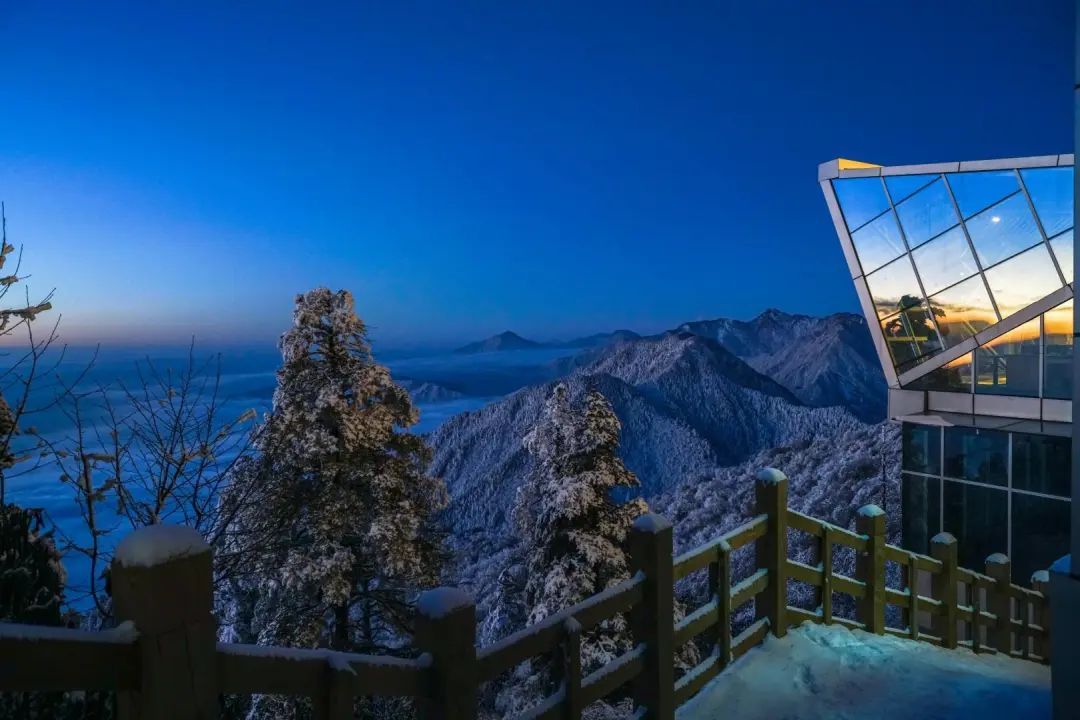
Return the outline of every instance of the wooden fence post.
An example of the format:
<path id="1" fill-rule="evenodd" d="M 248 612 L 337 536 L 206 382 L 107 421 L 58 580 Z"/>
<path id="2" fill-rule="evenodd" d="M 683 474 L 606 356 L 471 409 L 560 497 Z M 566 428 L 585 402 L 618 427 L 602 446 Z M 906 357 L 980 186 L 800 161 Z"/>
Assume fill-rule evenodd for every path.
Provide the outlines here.
<path id="1" fill-rule="evenodd" d="M 1012 649 L 1012 635 L 1011 562 L 1005 554 L 996 553 L 987 557 L 985 563 L 985 574 L 994 579 L 994 587 L 989 590 L 988 610 L 997 618 L 989 633 L 988 644 L 999 652 L 1008 655 Z M 974 593 L 978 593 L 978 588 L 973 588 Z"/>
<path id="2" fill-rule="evenodd" d="M 954 649 L 957 645 L 957 563 L 958 551 L 956 538 L 945 531 L 934 536 L 931 540 L 931 556 L 942 563 L 942 572 L 932 575 L 932 594 L 941 604 L 941 614 L 933 616 L 933 623 L 936 634 L 941 638 L 942 646 L 947 649 Z"/>
<path id="3" fill-rule="evenodd" d="M 755 618 L 768 617 L 773 636 L 785 637 L 787 628 L 786 612 L 787 602 L 786 565 L 787 559 L 787 515 L 788 479 L 782 472 L 774 468 L 764 468 L 757 473 L 755 487 L 756 501 L 755 512 L 759 515 L 764 514 L 768 516 L 768 523 L 765 535 L 758 539 L 755 547 L 757 568 L 767 570 L 768 580 L 767 589 L 755 599 Z"/>
<path id="4" fill-rule="evenodd" d="M 415 629 L 415 641 L 419 649 L 431 657 L 429 696 L 419 703 L 421 712 L 417 715 L 423 720 L 474 720 L 477 716 L 477 702 L 478 686 L 475 637 L 476 627 L 475 605 L 471 596 L 460 589 L 441 587 L 421 593 L 418 601 Z"/>
<path id="5" fill-rule="evenodd" d="M 159 718 L 200 720 L 218 717 L 220 712 L 217 684 L 216 622 L 212 614 L 212 552 L 197 531 L 184 527 L 159 525 L 137 529 L 117 545 L 110 571 L 113 608 L 118 620 L 133 622 L 137 631 L 140 667 L 140 691 L 132 693 L 120 693 L 117 703 L 118 715 L 123 720 L 155 720 Z"/>
<path id="6" fill-rule="evenodd" d="M 564 697 L 564 707 L 563 720 L 581 720 L 584 708 L 581 696 L 581 687 L 582 673 L 580 651 L 580 645 L 582 630 L 581 624 L 574 618 L 570 616 L 564 623 L 565 638 L 560 647 L 562 680 L 562 685 Z"/>
<path id="7" fill-rule="evenodd" d="M 1037 605 L 1035 621 L 1044 630 L 1041 636 L 1034 644 L 1036 653 L 1042 658 L 1044 662 L 1048 662 L 1051 653 L 1050 634 L 1051 617 L 1049 571 L 1042 570 L 1034 573 L 1031 578 L 1031 585 L 1034 590 L 1041 593 L 1043 598 Z"/>
<path id="8" fill-rule="evenodd" d="M 638 518 L 632 525 L 629 538 L 632 572 L 643 572 L 645 577 L 643 600 L 629 613 L 635 642 L 645 644 L 645 668 L 634 684 L 634 698 L 637 705 L 645 710 L 643 717 L 652 720 L 673 720 L 675 711 L 674 698 L 674 590 L 672 525 L 664 518 L 655 514 L 647 514 Z"/>
<path id="9" fill-rule="evenodd" d="M 720 669 L 726 668 L 731 661 L 732 636 L 731 621 L 732 612 L 731 601 L 731 545 L 725 540 L 721 540 L 718 545 L 719 557 L 717 576 L 718 583 L 714 587 L 718 611 L 718 617 L 716 641 Z"/>
<path id="10" fill-rule="evenodd" d="M 865 584 L 865 594 L 858 606 L 858 620 L 865 625 L 866 631 L 881 635 L 885 631 L 885 567 L 886 517 L 884 511 L 876 505 L 870 504 L 859 509 L 856 519 L 856 532 L 866 537 L 867 543 L 865 552 L 857 554 L 856 571 L 856 578 Z"/>

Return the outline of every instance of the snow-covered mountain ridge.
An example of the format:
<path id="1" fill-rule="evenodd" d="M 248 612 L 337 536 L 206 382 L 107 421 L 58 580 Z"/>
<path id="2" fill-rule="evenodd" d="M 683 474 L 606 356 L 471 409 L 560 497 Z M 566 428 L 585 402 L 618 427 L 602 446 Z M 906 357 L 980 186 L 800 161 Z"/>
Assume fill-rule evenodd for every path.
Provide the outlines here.
<path id="1" fill-rule="evenodd" d="M 750 321 L 723 319 L 685 323 L 677 329 L 715 339 L 752 367 L 790 390 L 805 403 L 818 406 L 843 405 L 868 423 L 885 419 L 885 380 L 864 317 L 849 313 L 838 313 L 823 317 L 789 314 L 771 308 Z"/>
<path id="2" fill-rule="evenodd" d="M 600 389 L 612 404 L 622 424 L 621 457 L 640 478 L 646 498 L 674 487 L 690 476 L 723 465 L 734 464 L 763 449 L 818 435 L 857 427 L 862 424 L 844 408 L 809 408 L 782 386 L 754 370 L 715 341 L 688 333 L 671 334 L 611 345 L 593 361 L 572 371 L 567 380 L 571 393 L 579 396 L 587 386 Z M 452 417 L 429 437 L 434 451 L 433 472 L 445 479 L 452 499 L 448 514 L 455 535 L 506 525 L 505 513 L 529 465 L 520 441 L 536 421 L 543 401 L 551 391 L 550 383 L 523 389 L 479 410 Z"/>

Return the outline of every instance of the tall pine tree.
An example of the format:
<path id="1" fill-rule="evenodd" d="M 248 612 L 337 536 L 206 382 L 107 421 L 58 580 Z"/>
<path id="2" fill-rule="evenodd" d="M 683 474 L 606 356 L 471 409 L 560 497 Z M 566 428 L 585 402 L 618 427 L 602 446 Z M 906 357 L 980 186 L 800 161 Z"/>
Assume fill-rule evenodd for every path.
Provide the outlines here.
<path id="1" fill-rule="evenodd" d="M 632 521 L 649 510 L 643 500 L 617 501 L 617 494 L 639 486 L 639 481 L 618 456 L 620 423 L 607 399 L 597 390 L 588 390 L 582 405 L 572 404 L 567 386 L 559 383 L 547 400 L 538 423 L 523 441 L 535 461 L 534 469 L 519 490 L 513 512 L 522 543 L 526 581 L 521 602 L 530 625 L 630 577 L 626 545 Z M 624 617 L 617 616 L 587 633 L 582 642 L 582 671 L 592 671 L 632 648 L 632 640 Z M 516 711 L 536 697 L 552 690 L 550 667 L 536 662 L 498 702 L 502 711 Z"/>
<path id="2" fill-rule="evenodd" d="M 428 474 L 431 453 L 422 438 L 407 431 L 419 418 L 407 392 L 393 381 L 388 370 L 374 361 L 363 321 L 356 314 L 351 293 L 320 288 L 297 297 L 293 327 L 282 336 L 283 367 L 278 371 L 273 407 L 258 436 L 258 454 L 239 468 L 236 479 L 223 501 L 229 526 L 225 562 L 235 562 L 228 574 L 240 577 L 252 605 L 232 618 L 240 635 L 267 644 L 379 652 L 398 650 L 409 640 L 411 596 L 419 589 L 438 584 L 444 544 L 433 515 L 447 503 L 444 483 Z"/>

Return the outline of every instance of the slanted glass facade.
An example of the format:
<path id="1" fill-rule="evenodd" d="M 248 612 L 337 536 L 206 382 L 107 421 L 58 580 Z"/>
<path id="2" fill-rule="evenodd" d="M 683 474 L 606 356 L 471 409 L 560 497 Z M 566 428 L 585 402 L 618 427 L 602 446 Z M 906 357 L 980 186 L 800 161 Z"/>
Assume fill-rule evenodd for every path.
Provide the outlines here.
<path id="1" fill-rule="evenodd" d="M 898 375 L 1008 319 L 1072 281 L 1072 167 L 1055 166 L 960 172 L 896 174 L 831 179 L 831 185 L 875 313 L 875 324 L 879 327 Z"/>

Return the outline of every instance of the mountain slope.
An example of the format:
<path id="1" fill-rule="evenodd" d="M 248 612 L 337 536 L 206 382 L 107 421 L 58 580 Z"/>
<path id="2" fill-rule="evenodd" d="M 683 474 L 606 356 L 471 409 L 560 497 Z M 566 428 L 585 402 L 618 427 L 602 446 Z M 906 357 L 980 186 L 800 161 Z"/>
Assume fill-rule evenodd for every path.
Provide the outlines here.
<path id="1" fill-rule="evenodd" d="M 676 330 L 714 339 L 755 369 L 792 391 L 804 403 L 815 406 L 844 405 L 864 421 L 875 422 L 884 418 L 886 410 L 885 380 L 865 321 L 861 316 L 849 313 L 839 313 L 820 318 L 769 310 L 750 321 L 723 319 L 685 323 Z"/>
<path id="2" fill-rule="evenodd" d="M 621 343 L 610 347 L 589 364 L 574 371 L 566 380 L 573 395 L 581 394 L 587 386 L 596 386 L 607 396 L 623 424 L 621 453 L 629 468 L 639 475 L 646 498 L 676 485 L 685 478 L 717 466 L 738 462 L 761 449 L 861 424 L 842 408 L 806 408 L 789 390 L 757 372 L 716 342 L 687 332 Z M 503 531 L 516 489 L 531 463 L 520 442 L 532 426 L 553 383 L 526 388 L 480 410 L 453 417 L 429 437 L 434 451 L 433 471 L 445 479 L 452 498 L 448 516 L 455 533 Z"/>
<path id="3" fill-rule="evenodd" d="M 458 354 L 469 354 L 515 350 L 534 349 L 544 347 L 544 344 L 529 340 L 511 331 L 506 331 L 491 337 L 465 345 L 453 351 Z"/>

